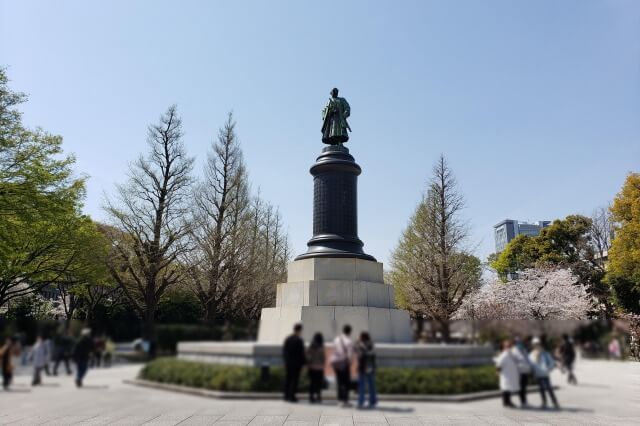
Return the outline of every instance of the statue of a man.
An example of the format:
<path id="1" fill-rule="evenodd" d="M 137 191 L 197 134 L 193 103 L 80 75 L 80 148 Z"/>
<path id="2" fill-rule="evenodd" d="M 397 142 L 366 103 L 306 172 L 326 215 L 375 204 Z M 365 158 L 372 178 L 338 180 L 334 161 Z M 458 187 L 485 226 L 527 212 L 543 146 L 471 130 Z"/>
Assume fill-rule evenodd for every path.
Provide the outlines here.
<path id="1" fill-rule="evenodd" d="M 347 132 L 352 130 L 346 120 L 350 115 L 350 107 L 347 101 L 343 98 L 338 96 L 338 88 L 333 88 L 331 92 L 331 97 L 323 110 L 322 142 L 327 144 L 334 145 L 342 144 L 348 141 L 349 137 Z"/>

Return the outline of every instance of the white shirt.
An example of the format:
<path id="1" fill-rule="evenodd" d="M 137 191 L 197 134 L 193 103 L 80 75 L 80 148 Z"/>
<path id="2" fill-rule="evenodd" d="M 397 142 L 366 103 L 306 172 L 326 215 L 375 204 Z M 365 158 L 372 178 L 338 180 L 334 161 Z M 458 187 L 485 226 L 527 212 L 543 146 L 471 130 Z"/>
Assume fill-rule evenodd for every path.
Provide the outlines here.
<path id="1" fill-rule="evenodd" d="M 351 360 L 353 356 L 354 350 L 353 343 L 349 337 L 343 334 L 336 337 L 333 342 L 334 348 L 330 361 L 332 363 L 338 361 Z"/>

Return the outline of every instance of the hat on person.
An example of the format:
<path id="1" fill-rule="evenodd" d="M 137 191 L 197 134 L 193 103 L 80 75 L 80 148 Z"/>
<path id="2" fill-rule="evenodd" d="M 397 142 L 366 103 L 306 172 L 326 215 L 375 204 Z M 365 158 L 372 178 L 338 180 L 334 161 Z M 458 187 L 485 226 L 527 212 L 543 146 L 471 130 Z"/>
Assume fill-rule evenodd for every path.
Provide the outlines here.
<path id="1" fill-rule="evenodd" d="M 539 337 L 534 337 L 532 340 L 532 345 L 540 345 L 541 343 L 541 341 Z"/>

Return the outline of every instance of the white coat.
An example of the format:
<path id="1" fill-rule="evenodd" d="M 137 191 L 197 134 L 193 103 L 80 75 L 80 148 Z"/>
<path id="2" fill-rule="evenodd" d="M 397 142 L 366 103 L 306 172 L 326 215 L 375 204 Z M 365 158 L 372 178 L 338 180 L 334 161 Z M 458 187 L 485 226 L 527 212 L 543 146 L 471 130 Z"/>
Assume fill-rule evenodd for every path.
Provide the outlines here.
<path id="1" fill-rule="evenodd" d="M 496 365 L 500 370 L 500 390 L 505 391 L 514 392 L 519 390 L 519 372 L 516 358 L 510 350 L 505 350 L 500 354 L 496 360 Z"/>

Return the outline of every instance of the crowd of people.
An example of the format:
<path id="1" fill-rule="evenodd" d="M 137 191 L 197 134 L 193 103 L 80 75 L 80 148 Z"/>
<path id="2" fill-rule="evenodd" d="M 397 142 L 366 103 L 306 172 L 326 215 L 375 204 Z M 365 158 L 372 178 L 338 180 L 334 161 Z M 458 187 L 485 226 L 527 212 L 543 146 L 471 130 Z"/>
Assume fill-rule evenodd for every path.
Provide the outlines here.
<path id="1" fill-rule="evenodd" d="M 75 365 L 76 369 L 75 382 L 77 387 L 81 387 L 89 367 L 111 366 L 115 351 L 115 344 L 111 339 L 100 336 L 91 337 L 91 329 L 84 328 L 76 340 L 68 330 L 52 339 L 39 334 L 30 349 L 27 349 L 19 336 L 11 336 L 6 338 L 4 343 L 0 348 L 0 356 L 4 390 L 8 390 L 13 380 L 15 370 L 14 357 L 21 357 L 21 362 L 25 365 L 31 364 L 33 369 L 32 386 L 41 385 L 43 374 L 57 376 L 60 365 L 63 364 L 67 375 L 72 375 L 71 360 Z"/>
<path id="2" fill-rule="evenodd" d="M 347 407 L 351 405 L 349 401 L 349 395 L 352 390 L 356 390 L 358 394 L 357 408 L 364 408 L 368 396 L 367 406 L 372 409 L 377 403 L 377 397 L 375 381 L 376 358 L 374 344 L 368 332 L 362 332 L 357 341 L 353 341 L 351 337 L 352 329 L 350 325 L 344 325 L 342 332 L 333 340 L 333 350 L 328 359 L 336 380 L 337 398 L 341 406 Z M 320 333 L 315 334 L 307 350 L 302 337 L 302 324 L 296 324 L 291 335 L 285 340 L 283 348 L 283 356 L 285 368 L 284 399 L 289 402 L 298 402 L 296 395 L 302 370 L 306 366 L 309 382 L 309 399 L 311 403 L 322 403 L 322 390 L 328 388 L 328 382 L 325 376 L 326 355 L 324 343 L 324 336 Z M 357 373 L 357 379 L 353 381 L 352 376 L 355 365 Z"/>
<path id="3" fill-rule="evenodd" d="M 534 336 L 528 343 L 517 337 L 513 341 L 509 339 L 503 341 L 501 353 L 496 360 L 496 364 L 500 378 L 500 387 L 503 397 L 503 406 L 510 408 L 516 407 L 511 400 L 512 393 L 518 393 L 520 401 L 520 406 L 524 408 L 528 407 L 527 398 L 527 388 L 530 382 L 530 378 L 534 379 L 538 387 L 541 396 L 543 409 L 548 408 L 548 397 L 556 410 L 560 408 L 549 376 L 559 362 L 561 371 L 567 374 L 567 380 L 569 384 L 577 384 L 577 380 L 573 371 L 576 355 L 575 348 L 569 336 L 565 334 L 554 355 L 547 350 L 542 339 Z"/>

